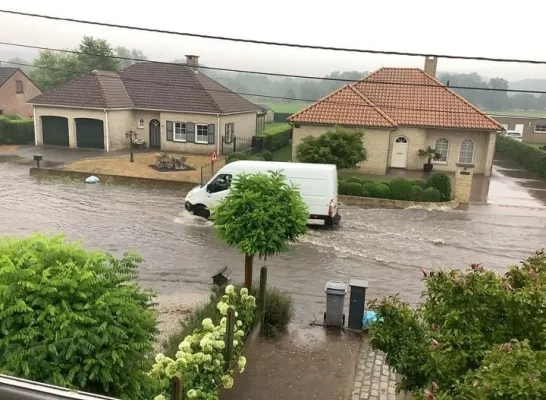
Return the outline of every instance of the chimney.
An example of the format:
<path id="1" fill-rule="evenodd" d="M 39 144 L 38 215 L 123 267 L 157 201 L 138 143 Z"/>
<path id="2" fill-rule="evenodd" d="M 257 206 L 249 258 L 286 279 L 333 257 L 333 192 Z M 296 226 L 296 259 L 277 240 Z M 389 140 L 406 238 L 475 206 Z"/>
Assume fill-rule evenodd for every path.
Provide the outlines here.
<path id="1" fill-rule="evenodd" d="M 426 56 L 425 61 L 424 72 L 433 77 L 436 77 L 437 63 L 438 62 L 437 57 L 431 56 Z"/>
<path id="2" fill-rule="evenodd" d="M 186 64 L 195 71 L 199 70 L 198 69 L 198 60 L 199 56 L 195 55 L 186 55 Z"/>

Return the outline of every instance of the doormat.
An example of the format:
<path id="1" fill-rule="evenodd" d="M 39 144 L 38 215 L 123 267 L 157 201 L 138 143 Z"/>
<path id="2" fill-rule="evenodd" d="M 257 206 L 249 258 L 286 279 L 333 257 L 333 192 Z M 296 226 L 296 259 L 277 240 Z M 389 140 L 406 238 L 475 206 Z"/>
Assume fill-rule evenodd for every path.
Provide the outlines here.
<path id="1" fill-rule="evenodd" d="M 192 167 L 184 164 L 183 169 L 178 169 L 172 168 L 173 169 L 164 168 L 159 168 L 155 165 L 149 165 L 149 167 L 159 172 L 181 172 L 192 171 L 196 169 Z"/>

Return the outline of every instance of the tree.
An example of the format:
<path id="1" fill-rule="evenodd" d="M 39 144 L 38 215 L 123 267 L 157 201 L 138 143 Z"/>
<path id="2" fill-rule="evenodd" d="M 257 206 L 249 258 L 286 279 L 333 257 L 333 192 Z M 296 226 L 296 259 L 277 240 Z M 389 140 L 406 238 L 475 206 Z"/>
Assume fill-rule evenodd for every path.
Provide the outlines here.
<path id="1" fill-rule="evenodd" d="M 13 58 L 9 58 L 7 62 L 1 63 L 3 62 L 0 62 L 0 66 L 7 67 L 12 67 L 21 69 L 24 72 L 28 74 L 30 71 L 32 67 L 28 65 L 32 62 L 30 62 L 20 57 L 15 57 Z"/>
<path id="2" fill-rule="evenodd" d="M 107 41 L 103 39 L 96 39 L 90 36 L 85 36 L 79 46 L 79 51 L 87 54 L 78 54 L 77 57 L 79 64 L 80 70 L 85 71 L 85 73 L 95 70 L 104 71 L 111 71 L 115 72 L 120 70 L 120 61 L 115 56 L 113 49 Z"/>
<path id="3" fill-rule="evenodd" d="M 373 301 L 370 308 L 377 312 L 377 320 L 370 329 L 372 346 L 385 352 L 389 365 L 404 377 L 400 388 L 413 392 L 420 398 L 451 400 L 465 398 L 481 400 L 546 398 L 546 317 L 543 306 L 546 301 L 546 252 L 540 251 L 522 262 L 522 266 L 512 266 L 504 276 L 486 270 L 479 264 L 472 264 L 468 271 L 444 270 L 429 272 L 423 269 L 426 289 L 423 295 L 424 301 L 416 310 L 399 300 L 397 296 L 390 296 L 379 302 Z"/>
<path id="4" fill-rule="evenodd" d="M 518 109 L 526 111 L 529 110 L 538 108 L 538 103 L 537 99 L 534 95 L 527 93 L 518 93 L 511 97 L 512 103 L 512 109 Z"/>
<path id="5" fill-rule="evenodd" d="M 367 160 L 367 152 L 363 145 L 363 140 L 364 132 L 361 130 L 352 130 L 337 126 L 334 130 L 330 130 L 318 137 L 310 136 L 304 137 L 296 149 L 296 153 L 298 161 L 308 163 L 315 163 L 334 164 L 340 169 L 345 169 L 354 168 L 361 162 Z"/>
<path id="6" fill-rule="evenodd" d="M 73 243 L 66 242 L 62 236 L 35 235 L 22 239 L 0 238 L 0 371 L 7 374 L 76 389 L 128 399 L 151 399 L 152 383 L 147 373 L 151 369 L 152 361 L 148 356 L 152 352 L 156 329 L 156 314 L 152 305 L 153 294 L 143 290 L 134 282 L 141 259 L 137 255 L 125 254 L 120 258 L 100 252 L 90 252 Z"/>
<path id="7" fill-rule="evenodd" d="M 126 58 L 119 60 L 120 68 L 121 70 L 125 69 L 134 64 L 140 61 L 137 60 L 147 60 L 147 58 L 141 50 L 134 49 L 129 49 L 122 46 L 117 46 L 114 50 L 116 56 Z"/>
<path id="8" fill-rule="evenodd" d="M 231 189 L 227 197 L 213 210 L 212 217 L 213 223 L 221 239 L 227 244 L 238 249 L 241 253 L 245 254 L 245 287 L 251 288 L 253 276 L 253 260 L 256 255 L 260 258 L 266 258 L 287 251 L 289 243 L 293 243 L 307 231 L 307 222 L 309 215 L 307 207 L 302 199 L 298 189 L 289 183 L 285 176 L 278 172 L 272 171 L 268 174 L 240 174 L 233 179 Z"/>

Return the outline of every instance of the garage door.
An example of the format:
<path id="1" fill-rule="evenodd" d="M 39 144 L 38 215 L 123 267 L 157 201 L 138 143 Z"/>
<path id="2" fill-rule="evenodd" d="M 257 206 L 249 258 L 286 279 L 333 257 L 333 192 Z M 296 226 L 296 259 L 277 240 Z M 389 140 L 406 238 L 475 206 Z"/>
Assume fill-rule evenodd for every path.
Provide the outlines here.
<path id="1" fill-rule="evenodd" d="M 41 116 L 42 125 L 43 143 L 45 145 L 70 146 L 69 145 L 68 119 L 63 117 L 51 116 Z"/>
<path id="2" fill-rule="evenodd" d="M 76 121 L 76 127 L 77 147 L 87 148 L 91 148 L 104 149 L 104 126 L 102 120 L 82 118 L 78 118 Z"/>

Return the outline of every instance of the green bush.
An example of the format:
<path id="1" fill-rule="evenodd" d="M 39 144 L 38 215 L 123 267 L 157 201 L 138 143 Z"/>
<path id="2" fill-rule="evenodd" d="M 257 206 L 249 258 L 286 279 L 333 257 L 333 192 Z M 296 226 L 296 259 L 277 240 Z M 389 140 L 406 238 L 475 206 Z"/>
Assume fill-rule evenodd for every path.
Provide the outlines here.
<path id="1" fill-rule="evenodd" d="M 363 182 L 360 178 L 356 177 L 349 177 L 349 178 L 345 180 L 349 183 L 351 183 L 352 182 L 362 184 Z"/>
<path id="2" fill-rule="evenodd" d="M 259 140 L 263 141 L 260 149 L 269 151 L 274 152 L 290 144 L 290 139 L 292 128 L 288 123 L 277 123 L 273 124 L 267 124 L 266 129 L 258 134 Z"/>
<path id="3" fill-rule="evenodd" d="M 424 196 L 424 190 L 422 187 L 415 185 L 413 186 L 412 186 L 410 194 L 410 200 L 413 201 L 418 201 L 416 202 L 425 201 L 423 200 Z"/>
<path id="4" fill-rule="evenodd" d="M 411 182 L 412 186 L 416 186 L 420 187 L 424 189 L 427 187 L 426 184 L 426 182 L 422 180 L 411 180 Z"/>
<path id="5" fill-rule="evenodd" d="M 441 194 L 439 190 L 435 188 L 431 187 L 426 188 L 422 193 L 422 201 L 427 202 L 440 202 L 441 200 Z"/>
<path id="6" fill-rule="evenodd" d="M 291 113 L 279 113 L 275 112 L 274 117 L 274 122 L 277 123 L 283 123 L 287 121 L 285 120 L 293 114 Z"/>
<path id="7" fill-rule="evenodd" d="M 402 178 L 397 178 L 389 181 L 389 186 L 392 199 L 399 200 L 410 200 L 410 196 L 412 187 L 412 181 Z"/>
<path id="8" fill-rule="evenodd" d="M 362 186 L 362 190 L 361 195 L 365 197 L 375 197 L 376 193 L 376 186 L 374 183 L 370 182 L 365 182 L 360 186 Z"/>
<path id="9" fill-rule="evenodd" d="M 441 173 L 433 173 L 428 179 L 426 183 L 426 188 L 435 188 L 439 191 L 440 195 L 440 201 L 450 201 L 452 198 L 451 181 L 449 177 L 445 174 Z"/>
<path id="10" fill-rule="evenodd" d="M 265 150 L 260 153 L 266 162 L 267 161 L 273 161 L 273 154 L 272 152 L 268 150 Z"/>
<path id="11" fill-rule="evenodd" d="M 263 154 L 259 153 L 252 155 L 245 159 L 249 160 L 260 161 L 265 161 Z"/>
<path id="12" fill-rule="evenodd" d="M 338 194 L 345 195 L 347 192 L 347 188 L 348 182 L 344 180 L 340 179 L 338 181 Z"/>
<path id="13" fill-rule="evenodd" d="M 362 190 L 362 185 L 358 182 L 348 182 L 346 185 L 346 193 L 343 193 L 350 196 L 361 196 Z"/>
<path id="14" fill-rule="evenodd" d="M 34 142 L 34 122 L 30 119 L 24 119 L 14 116 L 0 116 L 0 145 L 5 144 L 29 144 Z"/>
<path id="15" fill-rule="evenodd" d="M 275 288 L 270 288 L 266 291 L 264 323 L 261 332 L 264 336 L 271 338 L 275 338 L 285 331 L 287 326 L 293 317 L 294 313 L 293 300 L 291 296 L 285 291 Z"/>
<path id="16" fill-rule="evenodd" d="M 536 173 L 543 177 L 546 177 L 546 153 L 535 147 L 521 142 L 518 142 L 506 136 L 497 135 L 496 151 L 515 161 L 528 170 Z"/>
<path id="17" fill-rule="evenodd" d="M 0 369 L 3 373 L 42 382 L 127 399 L 151 399 L 152 382 L 148 374 L 152 365 L 151 355 L 156 332 L 156 315 L 152 302 L 154 295 L 135 284 L 141 257 L 126 253 L 120 258 L 101 252 L 90 252 L 73 243 L 66 242 L 62 236 L 35 235 L 22 239 L 1 238 L 0 243 Z"/>
<path id="18" fill-rule="evenodd" d="M 375 197 L 380 198 L 388 199 L 391 195 L 389 186 L 385 184 L 377 184 L 375 187 Z"/>

